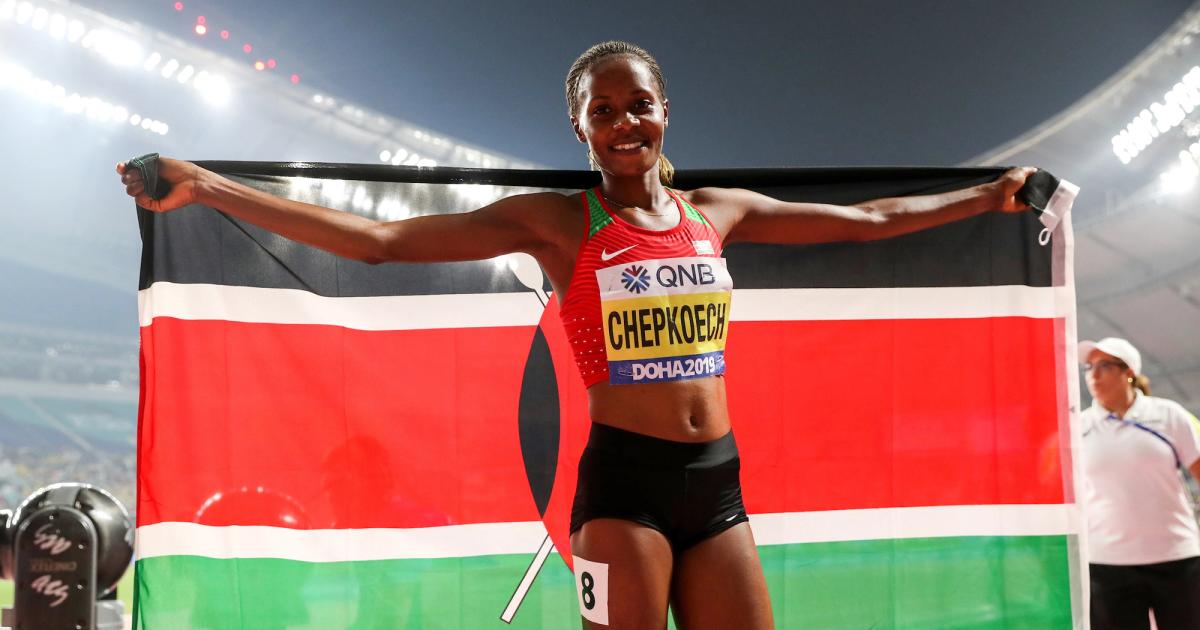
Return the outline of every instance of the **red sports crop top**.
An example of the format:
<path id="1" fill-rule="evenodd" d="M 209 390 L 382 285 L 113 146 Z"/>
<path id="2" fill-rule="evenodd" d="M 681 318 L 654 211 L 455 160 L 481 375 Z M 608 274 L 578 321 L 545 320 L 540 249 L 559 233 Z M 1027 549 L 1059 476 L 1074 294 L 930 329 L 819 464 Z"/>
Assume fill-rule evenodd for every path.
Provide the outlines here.
<path id="1" fill-rule="evenodd" d="M 577 255 L 574 272 L 559 313 L 586 387 L 605 380 L 615 384 L 663 382 L 722 375 L 725 369 L 724 350 L 728 326 L 732 281 L 725 265 L 720 237 L 705 215 L 668 188 L 680 211 L 679 224 L 668 230 L 652 230 L 630 224 L 611 211 L 597 188 L 582 194 L 588 218 L 587 233 Z"/>

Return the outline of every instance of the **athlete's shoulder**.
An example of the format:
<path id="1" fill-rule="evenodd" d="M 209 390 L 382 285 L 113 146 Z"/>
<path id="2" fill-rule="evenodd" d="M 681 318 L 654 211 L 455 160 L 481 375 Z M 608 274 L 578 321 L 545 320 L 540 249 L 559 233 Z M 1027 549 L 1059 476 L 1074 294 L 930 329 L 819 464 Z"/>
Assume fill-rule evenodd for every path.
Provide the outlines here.
<path id="1" fill-rule="evenodd" d="M 718 222 L 723 218 L 736 222 L 737 218 L 743 215 L 748 209 L 760 206 L 773 200 L 759 193 L 747 189 L 716 187 L 706 187 L 687 191 L 679 191 L 680 196 L 690 204 L 699 209 Z"/>
<path id="2" fill-rule="evenodd" d="M 727 237 L 732 227 L 738 223 L 746 208 L 752 204 L 752 197 L 759 194 L 743 189 L 712 187 L 705 187 L 684 191 L 675 191 L 683 200 L 704 214 L 723 241 Z"/>
<path id="3" fill-rule="evenodd" d="M 566 218 L 577 213 L 579 206 L 578 196 L 548 191 L 516 194 L 503 198 L 485 209 L 491 209 L 507 214 L 517 220 L 534 224 L 538 224 L 562 218 Z"/>
<path id="4" fill-rule="evenodd" d="M 685 200 L 694 205 L 701 205 L 719 207 L 739 207 L 744 204 L 750 199 L 761 197 L 761 194 L 746 189 L 718 187 L 704 187 L 686 191 L 677 191 Z"/>
<path id="5" fill-rule="evenodd" d="M 579 201 L 579 193 L 568 194 L 550 191 L 536 192 L 515 194 L 505 198 L 514 204 L 531 210 L 546 211 L 564 210 L 573 207 L 578 207 Z"/>
<path id="6" fill-rule="evenodd" d="M 508 197 L 503 200 L 512 210 L 515 215 L 514 219 L 539 235 L 544 242 L 556 244 L 572 251 L 577 237 L 585 221 L 579 194 L 545 191 L 519 194 Z"/>

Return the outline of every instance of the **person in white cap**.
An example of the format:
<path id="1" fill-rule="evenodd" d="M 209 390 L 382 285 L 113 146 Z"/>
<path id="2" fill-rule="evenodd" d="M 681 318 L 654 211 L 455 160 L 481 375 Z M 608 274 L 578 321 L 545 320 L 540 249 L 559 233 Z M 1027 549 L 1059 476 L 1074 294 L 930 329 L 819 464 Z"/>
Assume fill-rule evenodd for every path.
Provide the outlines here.
<path id="1" fill-rule="evenodd" d="M 1149 614 L 1152 610 L 1159 630 L 1200 629 L 1200 537 L 1188 490 L 1180 473 L 1185 468 L 1200 477 L 1200 439 L 1194 426 L 1195 418 L 1177 402 L 1149 396 L 1149 381 L 1141 372 L 1141 354 L 1128 340 L 1111 337 L 1080 343 L 1080 356 L 1093 405 L 1081 413 L 1084 502 L 1087 517 L 1091 588 L 1091 621 L 1093 630 L 1150 628 Z"/>

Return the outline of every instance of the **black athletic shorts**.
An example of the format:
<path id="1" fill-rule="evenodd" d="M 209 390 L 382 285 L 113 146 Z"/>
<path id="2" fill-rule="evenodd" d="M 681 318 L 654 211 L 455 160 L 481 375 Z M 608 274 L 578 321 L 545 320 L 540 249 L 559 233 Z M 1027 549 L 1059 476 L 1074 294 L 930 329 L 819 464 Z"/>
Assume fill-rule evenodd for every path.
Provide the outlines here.
<path id="1" fill-rule="evenodd" d="M 631 521 L 656 529 L 668 539 L 674 551 L 680 552 L 706 539 L 748 520 L 742 500 L 740 481 L 740 460 L 732 431 L 713 441 L 698 443 L 675 442 L 593 423 L 586 448 L 580 460 L 577 487 L 571 514 L 571 533 L 578 531 L 587 521 L 597 518 L 614 518 Z"/>

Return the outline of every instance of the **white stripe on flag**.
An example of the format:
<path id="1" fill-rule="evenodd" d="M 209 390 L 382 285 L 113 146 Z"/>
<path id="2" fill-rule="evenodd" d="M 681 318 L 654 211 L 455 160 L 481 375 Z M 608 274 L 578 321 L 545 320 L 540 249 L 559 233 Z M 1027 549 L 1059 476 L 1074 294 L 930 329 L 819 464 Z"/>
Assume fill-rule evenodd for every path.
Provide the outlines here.
<path id="1" fill-rule="evenodd" d="M 753 514 L 749 517 L 757 545 L 768 545 L 865 540 L 978 536 L 1040 536 L 1074 534 L 1079 532 L 1078 508 L 1072 504 L 1037 504 L 1033 505 L 968 505 L 849 510 L 790 513 Z"/>
<path id="2" fill-rule="evenodd" d="M 146 327 L 158 316 L 189 320 L 220 320 L 255 323 L 332 325 L 361 330 L 396 330 L 517 326 L 536 326 L 544 309 L 534 293 L 511 293 L 365 297 L 324 297 L 302 290 L 159 282 L 139 292 L 140 324 Z M 734 290 L 731 318 L 736 321 L 908 319 L 946 319 L 1001 317 L 1062 318 L 1074 305 L 1062 287 L 984 286 L 986 287 Z"/>
<path id="3" fill-rule="evenodd" d="M 474 524 L 404 529 L 373 528 L 369 529 L 319 529 L 307 530 L 262 526 L 211 526 L 182 522 L 167 522 L 138 527 L 136 535 L 136 552 L 139 558 L 175 555 L 188 555 L 218 558 L 281 558 L 315 562 L 331 562 L 394 559 L 442 558 L 535 553 L 546 536 L 545 526 L 539 521 L 526 522 Z"/>
<path id="4" fill-rule="evenodd" d="M 406 529 L 338 529 L 304 530 L 259 526 L 211 526 L 170 521 L 137 528 L 137 554 L 139 558 L 180 555 L 220 558 L 280 558 L 311 562 L 330 562 L 421 558 L 442 558 L 537 553 L 547 531 L 541 521 L 479 524 Z M 1073 505 L 995 505 L 895 508 L 751 515 L 751 524 L 757 545 L 771 545 L 863 540 L 976 536 L 1033 536 L 1073 534 L 1078 532 L 1077 508 Z"/>
<path id="5" fill-rule="evenodd" d="M 731 307 L 731 319 L 737 321 L 812 320 L 938 319 L 1009 317 L 1052 318 L 1063 317 L 1075 307 L 1071 294 L 1060 287 L 1032 287 L 1021 285 L 1000 286 L 889 288 L 850 289 L 844 288 L 735 290 Z"/>
<path id="6" fill-rule="evenodd" d="M 544 310 L 541 302 L 533 292 L 510 293 L 364 297 L 325 297 L 301 290 L 200 284 L 181 284 L 158 282 L 138 294 L 140 324 L 147 327 L 155 317 L 168 317 L 188 320 L 219 320 L 254 323 L 330 325 L 366 331 L 519 326 L 536 326 Z"/>

